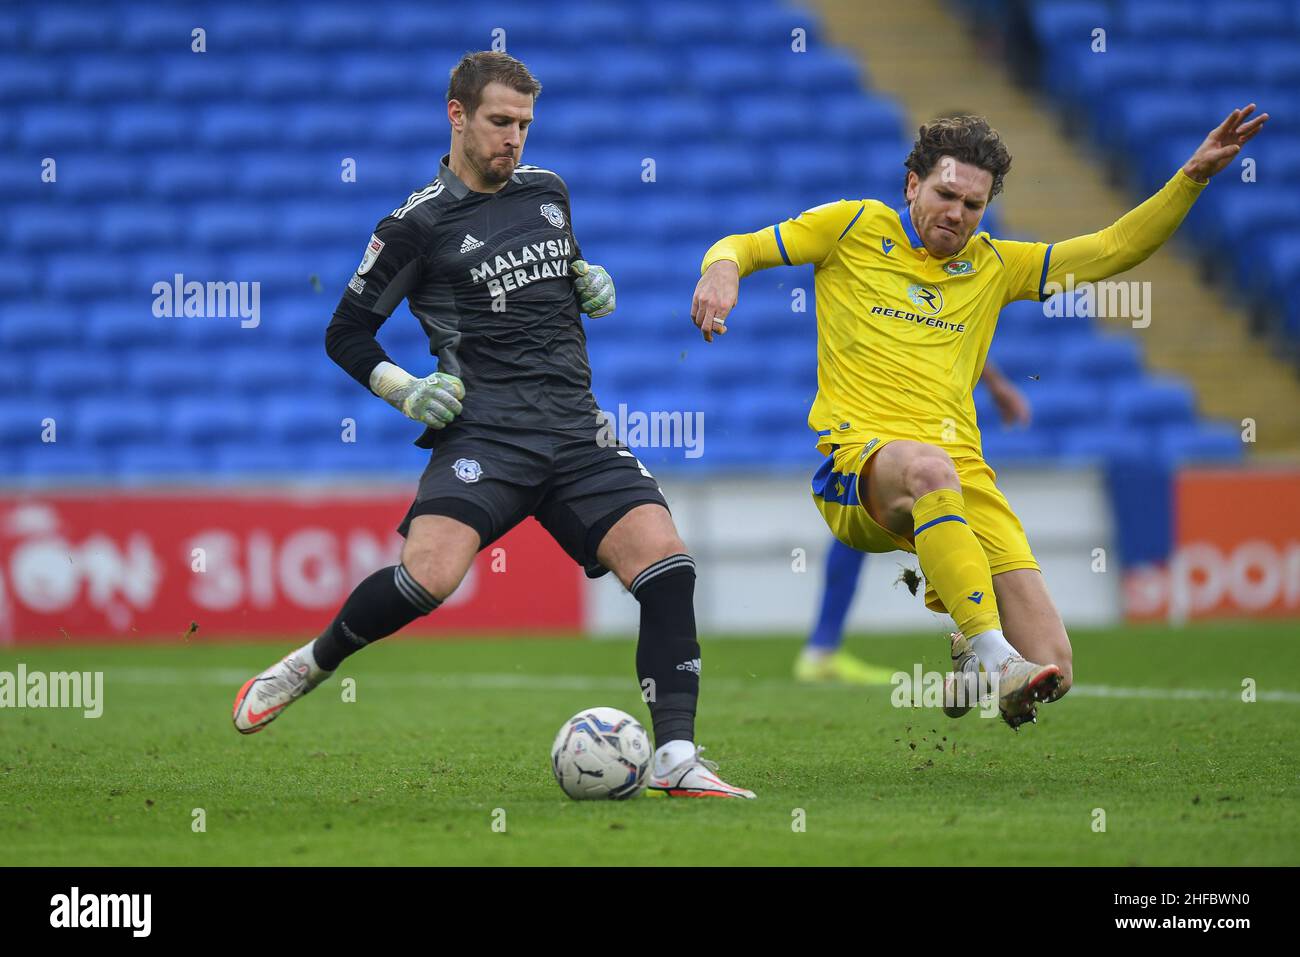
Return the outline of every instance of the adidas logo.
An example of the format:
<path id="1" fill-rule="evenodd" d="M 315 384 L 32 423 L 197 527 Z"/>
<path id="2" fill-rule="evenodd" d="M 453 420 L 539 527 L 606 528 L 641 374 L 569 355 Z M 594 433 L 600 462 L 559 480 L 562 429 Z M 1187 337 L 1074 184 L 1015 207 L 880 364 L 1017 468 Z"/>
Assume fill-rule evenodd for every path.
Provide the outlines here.
<path id="1" fill-rule="evenodd" d="M 701 673 L 701 659 L 696 658 L 677 665 L 676 670 L 692 672 L 698 675 Z"/>
<path id="2" fill-rule="evenodd" d="M 463 254 L 483 246 L 483 242 L 476 239 L 470 234 L 467 233 L 460 247 L 460 253 Z"/>

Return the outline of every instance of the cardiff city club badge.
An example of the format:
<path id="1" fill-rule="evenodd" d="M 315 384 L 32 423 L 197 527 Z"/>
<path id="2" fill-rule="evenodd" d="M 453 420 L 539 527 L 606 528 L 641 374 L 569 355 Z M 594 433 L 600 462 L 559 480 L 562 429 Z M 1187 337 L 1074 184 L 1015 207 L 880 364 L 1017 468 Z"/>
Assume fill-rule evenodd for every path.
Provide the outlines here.
<path id="1" fill-rule="evenodd" d="M 452 465 L 457 478 L 466 483 L 474 483 L 478 481 L 482 474 L 482 470 L 480 464 L 476 460 L 460 458 Z"/>
<path id="2" fill-rule="evenodd" d="M 377 235 L 372 234 L 370 241 L 363 256 L 362 260 L 356 271 L 357 276 L 364 275 L 371 268 L 377 260 L 379 254 L 385 246 L 384 242 L 378 239 Z"/>
<path id="3" fill-rule="evenodd" d="M 547 203 L 540 207 L 541 212 L 550 223 L 559 230 L 565 227 L 565 219 L 563 211 L 554 203 Z"/>

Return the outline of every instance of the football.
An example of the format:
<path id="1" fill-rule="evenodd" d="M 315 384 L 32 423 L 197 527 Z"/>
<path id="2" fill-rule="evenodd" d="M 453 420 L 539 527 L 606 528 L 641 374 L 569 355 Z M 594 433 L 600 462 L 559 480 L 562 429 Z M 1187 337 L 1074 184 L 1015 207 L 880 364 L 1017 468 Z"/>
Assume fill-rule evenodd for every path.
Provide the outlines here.
<path id="1" fill-rule="evenodd" d="M 637 796 L 645 785 L 653 754 L 649 736 L 641 724 L 629 714 L 610 707 L 596 707 L 582 710 L 563 724 L 555 738 L 551 755 L 553 772 L 558 783 L 568 796 L 576 800 L 610 799 L 621 800 Z"/>

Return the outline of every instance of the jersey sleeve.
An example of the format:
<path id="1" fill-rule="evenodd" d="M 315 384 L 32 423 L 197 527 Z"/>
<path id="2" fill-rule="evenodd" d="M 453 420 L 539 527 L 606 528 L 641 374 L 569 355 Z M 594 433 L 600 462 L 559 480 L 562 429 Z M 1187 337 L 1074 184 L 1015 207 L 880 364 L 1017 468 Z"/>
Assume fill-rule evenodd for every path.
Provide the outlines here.
<path id="1" fill-rule="evenodd" d="M 369 374 L 380 361 L 392 361 L 378 342 L 377 332 L 399 303 L 415 288 L 421 273 L 421 245 L 419 231 L 414 223 L 391 215 L 381 220 L 367 244 L 363 257 L 345 291 L 327 328 L 325 340 L 327 354 L 362 386 L 369 389 Z"/>
<path id="2" fill-rule="evenodd" d="M 865 205 L 862 201 L 840 200 L 812 208 L 795 217 L 756 232 L 727 236 L 713 245 L 705 255 L 701 268 L 701 274 L 716 262 L 727 260 L 737 263 L 742 277 L 758 270 L 780 265 L 823 264 L 833 253 L 839 240 Z"/>
<path id="3" fill-rule="evenodd" d="M 410 219 L 390 215 L 381 220 L 367 244 L 362 258 L 344 294 L 344 300 L 386 318 L 419 283 L 422 269 L 422 238 L 417 224 Z"/>
<path id="4" fill-rule="evenodd" d="M 1006 301 L 1017 299 L 1046 299 L 1055 285 L 1057 292 L 1071 276 L 1075 284 L 1091 282 L 1124 272 L 1146 260 L 1173 235 L 1206 185 L 1193 180 L 1180 170 L 1155 194 L 1111 225 L 1097 232 L 1049 244 L 993 241 L 1007 268 L 1008 279 Z"/>

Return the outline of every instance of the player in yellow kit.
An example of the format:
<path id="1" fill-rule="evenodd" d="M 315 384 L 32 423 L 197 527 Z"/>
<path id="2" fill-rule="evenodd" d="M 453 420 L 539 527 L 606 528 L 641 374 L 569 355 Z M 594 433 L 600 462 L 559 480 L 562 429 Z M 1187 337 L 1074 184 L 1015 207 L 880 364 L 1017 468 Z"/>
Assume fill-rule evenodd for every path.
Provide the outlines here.
<path id="1" fill-rule="evenodd" d="M 984 461 L 971 392 L 983 369 L 999 310 L 1014 299 L 1046 299 L 1053 285 L 1090 282 L 1121 273 L 1143 261 L 1171 236 L 1211 177 L 1228 165 L 1269 116 L 1250 118 L 1253 104 L 1230 113 L 1159 192 L 1103 230 L 1052 244 L 999 240 L 977 230 L 987 204 L 1001 189 L 1012 160 L 996 131 L 981 117 L 956 117 L 923 126 L 906 164 L 905 205 L 898 209 L 873 199 L 831 202 L 754 233 L 726 236 L 706 252 L 692 306 L 692 319 L 710 342 L 736 305 L 740 277 L 777 265 L 814 264 L 818 342 L 818 392 L 808 418 L 826 461 L 813 479 L 813 498 L 835 536 L 851 546 L 868 552 L 915 551 L 927 580 L 927 606 L 951 614 L 958 627 L 952 654 L 961 671 L 975 659 L 999 679 L 1000 709 L 1012 728 L 1036 717 L 1036 702 L 1054 700 L 1071 687 L 1072 659 L 1068 635 L 1043 581 L 1021 524 L 996 486 L 994 473 Z"/>

